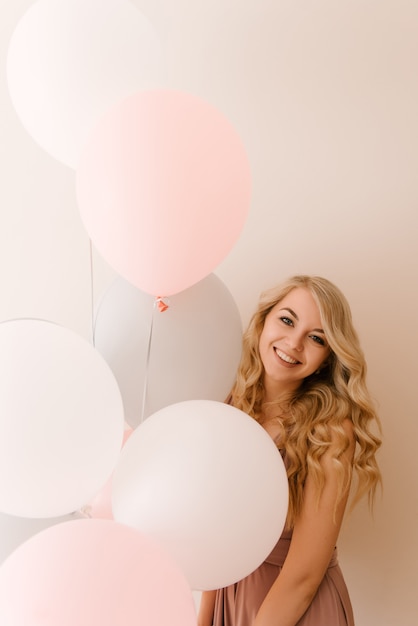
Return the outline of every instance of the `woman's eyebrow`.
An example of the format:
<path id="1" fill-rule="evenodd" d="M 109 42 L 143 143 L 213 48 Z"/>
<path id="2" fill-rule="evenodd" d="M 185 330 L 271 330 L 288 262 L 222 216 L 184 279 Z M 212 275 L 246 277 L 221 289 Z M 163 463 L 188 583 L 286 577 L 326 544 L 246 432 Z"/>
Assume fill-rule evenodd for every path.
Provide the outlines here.
<path id="1" fill-rule="evenodd" d="M 279 310 L 284 311 L 286 311 L 290 313 L 296 320 L 300 320 L 299 319 L 297 315 L 292 309 L 286 307 Z"/>
<path id="2" fill-rule="evenodd" d="M 282 311 L 286 311 L 290 313 L 298 322 L 299 320 L 299 319 L 296 313 L 291 309 L 287 307 L 280 309 Z M 325 335 L 325 333 L 323 329 L 319 328 L 311 329 L 314 331 L 312 332 L 317 332 L 322 334 Z"/>

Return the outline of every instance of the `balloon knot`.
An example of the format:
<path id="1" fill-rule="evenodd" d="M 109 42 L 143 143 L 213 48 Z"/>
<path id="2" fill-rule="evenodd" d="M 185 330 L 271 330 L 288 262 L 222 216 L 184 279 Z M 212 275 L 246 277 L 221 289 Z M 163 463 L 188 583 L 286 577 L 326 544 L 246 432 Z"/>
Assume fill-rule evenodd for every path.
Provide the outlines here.
<path id="1" fill-rule="evenodd" d="M 167 303 L 165 299 L 160 296 L 159 295 L 156 299 L 156 302 L 161 313 L 162 312 L 166 311 L 169 307 L 169 304 Z"/>

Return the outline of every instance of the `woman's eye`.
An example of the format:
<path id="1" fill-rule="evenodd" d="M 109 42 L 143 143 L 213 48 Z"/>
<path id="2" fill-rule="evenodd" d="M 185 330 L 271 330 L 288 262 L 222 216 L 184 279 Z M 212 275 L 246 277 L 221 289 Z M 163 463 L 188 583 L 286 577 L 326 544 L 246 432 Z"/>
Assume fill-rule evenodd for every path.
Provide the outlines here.
<path id="1" fill-rule="evenodd" d="M 293 325 L 293 323 L 291 319 L 287 317 L 283 316 L 284 317 L 280 317 L 280 320 L 287 325 Z"/>
<path id="2" fill-rule="evenodd" d="M 314 335 L 311 335 L 311 338 L 317 343 L 321 345 L 325 345 L 325 341 L 322 337 Z"/>

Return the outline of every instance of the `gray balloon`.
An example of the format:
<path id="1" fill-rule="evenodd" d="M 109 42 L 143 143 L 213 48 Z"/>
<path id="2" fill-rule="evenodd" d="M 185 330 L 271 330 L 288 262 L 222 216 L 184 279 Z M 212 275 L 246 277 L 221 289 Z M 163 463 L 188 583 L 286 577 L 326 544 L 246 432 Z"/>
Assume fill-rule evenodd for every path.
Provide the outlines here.
<path id="1" fill-rule="evenodd" d="M 238 308 L 231 294 L 223 282 L 215 274 L 210 274 L 193 286 L 160 302 L 149 294 L 145 293 L 121 278 L 117 278 L 104 295 L 99 303 L 95 317 L 94 344 L 110 366 L 120 387 L 124 405 L 126 421 L 133 429 L 151 414 L 164 407 L 181 401 L 202 399 L 224 401 L 232 386 L 241 354 L 242 342 L 242 322 Z M 163 312 L 164 304 L 169 306 Z"/>

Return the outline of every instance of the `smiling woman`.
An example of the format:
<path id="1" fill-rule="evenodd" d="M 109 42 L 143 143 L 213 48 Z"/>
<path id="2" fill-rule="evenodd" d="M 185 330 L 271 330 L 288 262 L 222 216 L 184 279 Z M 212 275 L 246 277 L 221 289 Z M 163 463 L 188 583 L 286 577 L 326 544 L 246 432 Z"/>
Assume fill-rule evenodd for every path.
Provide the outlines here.
<path id="1" fill-rule="evenodd" d="M 259 341 L 259 350 L 264 369 L 264 387 L 265 401 L 275 400 L 281 392 L 296 390 L 304 379 L 320 369 L 323 365 L 330 353 L 321 324 L 321 319 L 318 307 L 311 292 L 305 288 L 296 287 L 273 307 L 266 317 Z"/>
<path id="2" fill-rule="evenodd" d="M 260 567 L 244 579 L 224 589 L 202 593 L 198 626 L 353 626 L 354 618 L 348 591 L 338 563 L 336 544 L 349 496 L 353 473 L 357 473 L 357 488 L 352 504 L 367 494 L 370 506 L 381 478 L 375 455 L 382 441 L 372 429 L 381 427 L 366 386 L 366 364 L 352 320 L 349 305 L 340 290 L 327 279 L 314 276 L 295 276 L 282 285 L 263 294 L 244 336 L 242 357 L 229 402 L 257 420 L 273 438 L 285 461 L 289 486 L 289 507 L 286 527 L 271 553 Z"/>

